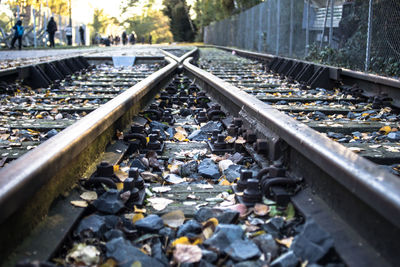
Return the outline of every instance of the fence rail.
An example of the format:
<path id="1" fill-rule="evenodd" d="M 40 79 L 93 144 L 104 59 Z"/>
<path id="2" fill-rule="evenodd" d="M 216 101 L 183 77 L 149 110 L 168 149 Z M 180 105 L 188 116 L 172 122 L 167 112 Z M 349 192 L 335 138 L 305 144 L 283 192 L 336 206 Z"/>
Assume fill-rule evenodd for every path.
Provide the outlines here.
<path id="1" fill-rule="evenodd" d="M 400 1 L 396 0 L 296 0 L 267 0 L 252 8 L 224 20 L 212 23 L 204 29 L 204 43 L 211 44 L 236 47 L 253 51 L 261 52 L 283 56 L 310 60 L 351 69 L 373 72 L 389 76 L 400 77 Z"/>

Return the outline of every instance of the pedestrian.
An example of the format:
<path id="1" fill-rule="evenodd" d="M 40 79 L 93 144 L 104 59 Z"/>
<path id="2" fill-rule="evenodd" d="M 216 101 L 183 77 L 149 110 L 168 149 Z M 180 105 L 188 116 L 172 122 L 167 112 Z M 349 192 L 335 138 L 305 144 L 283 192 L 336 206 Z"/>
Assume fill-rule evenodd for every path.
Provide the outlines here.
<path id="1" fill-rule="evenodd" d="M 129 39 L 129 43 L 130 41 L 131 45 L 134 45 L 136 41 L 136 39 L 134 33 L 131 33 Z"/>
<path id="2" fill-rule="evenodd" d="M 85 44 L 85 38 L 84 33 L 85 35 L 85 31 L 82 24 L 79 28 L 80 38 L 80 44 L 84 46 Z"/>
<path id="3" fill-rule="evenodd" d="M 142 35 L 141 40 L 142 45 L 144 45 L 145 41 L 145 37 L 143 36 Z"/>
<path id="4" fill-rule="evenodd" d="M 13 40 L 12 38 L 11 45 L 11 49 L 14 49 L 14 46 L 17 39 L 18 39 L 18 46 L 20 51 L 22 47 L 22 39 L 24 32 L 24 28 L 22 25 L 22 21 L 20 20 L 19 19 L 13 27 L 14 31 L 15 29 Z"/>
<path id="5" fill-rule="evenodd" d="M 127 40 L 128 40 L 126 32 L 124 31 L 122 34 L 122 41 L 123 45 L 126 45 L 127 44 Z"/>
<path id="6" fill-rule="evenodd" d="M 150 33 L 149 38 L 149 43 L 151 46 L 152 42 L 152 37 Z"/>
<path id="7" fill-rule="evenodd" d="M 55 47 L 54 37 L 57 30 L 57 26 L 56 22 L 55 22 L 53 17 L 51 17 L 50 20 L 47 25 L 47 31 L 49 35 L 50 47 Z"/>
<path id="8" fill-rule="evenodd" d="M 72 45 L 72 29 L 71 25 L 69 25 L 65 28 L 65 32 L 67 40 L 67 44 L 70 46 Z"/>

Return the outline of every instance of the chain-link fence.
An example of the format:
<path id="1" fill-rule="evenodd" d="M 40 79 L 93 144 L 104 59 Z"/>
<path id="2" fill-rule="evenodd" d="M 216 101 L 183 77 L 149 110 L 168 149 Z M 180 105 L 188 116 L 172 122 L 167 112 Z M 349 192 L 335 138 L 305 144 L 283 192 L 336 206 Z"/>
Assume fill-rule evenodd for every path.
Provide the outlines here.
<path id="1" fill-rule="evenodd" d="M 289 57 L 305 59 L 322 63 L 358 70 L 369 71 L 390 76 L 400 76 L 400 0 L 268 0 L 250 9 L 222 21 L 213 23 L 204 29 L 204 43 L 231 46 L 249 50 Z"/>

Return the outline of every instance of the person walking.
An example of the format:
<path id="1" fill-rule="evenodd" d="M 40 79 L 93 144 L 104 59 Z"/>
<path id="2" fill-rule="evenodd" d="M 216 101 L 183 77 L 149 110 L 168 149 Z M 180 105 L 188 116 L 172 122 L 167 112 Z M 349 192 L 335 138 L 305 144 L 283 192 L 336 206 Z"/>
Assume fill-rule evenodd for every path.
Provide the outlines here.
<path id="1" fill-rule="evenodd" d="M 72 29 L 71 25 L 69 25 L 65 28 L 65 32 L 67 40 L 67 44 L 70 46 L 72 45 Z"/>
<path id="2" fill-rule="evenodd" d="M 51 17 L 47 25 L 47 31 L 49 35 L 50 48 L 51 47 L 55 47 L 55 43 L 54 39 L 55 33 L 57 30 L 57 25 L 55 21 L 54 22 L 54 17 Z"/>
<path id="3" fill-rule="evenodd" d="M 152 37 L 150 33 L 149 38 L 149 43 L 151 46 L 152 42 Z"/>
<path id="4" fill-rule="evenodd" d="M 47 25 L 47 31 L 49 35 L 50 47 L 55 47 L 54 37 L 57 30 L 57 26 L 56 22 L 55 22 L 53 17 L 51 17 L 50 20 Z"/>
<path id="5" fill-rule="evenodd" d="M 79 27 L 80 39 L 81 45 L 83 45 L 84 47 L 85 43 L 85 38 L 84 34 L 85 36 L 85 31 L 82 25 Z"/>
<path id="6" fill-rule="evenodd" d="M 131 33 L 129 39 L 129 43 L 130 41 L 131 45 L 134 45 L 136 41 L 136 39 L 134 33 Z"/>
<path id="7" fill-rule="evenodd" d="M 20 51 L 22 47 L 22 37 L 24 33 L 24 28 L 22 25 L 22 21 L 20 20 L 19 19 L 13 27 L 14 31 L 15 29 L 13 40 L 12 38 L 11 45 L 11 49 L 14 49 L 14 46 L 17 39 L 18 41 L 18 46 Z"/>
<path id="8" fill-rule="evenodd" d="M 125 30 L 122 34 L 122 41 L 123 45 L 126 45 L 128 40 L 126 31 Z"/>

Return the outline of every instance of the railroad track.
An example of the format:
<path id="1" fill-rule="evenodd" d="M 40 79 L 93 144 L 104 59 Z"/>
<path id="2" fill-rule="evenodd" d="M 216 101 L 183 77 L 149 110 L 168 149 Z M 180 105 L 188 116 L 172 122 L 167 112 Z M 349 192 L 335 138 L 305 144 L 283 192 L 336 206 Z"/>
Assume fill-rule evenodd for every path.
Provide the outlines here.
<path id="1" fill-rule="evenodd" d="M 365 97 L 362 93 L 363 89 L 358 87 L 350 88 L 344 85 L 329 89 L 321 88 L 308 88 L 303 84 L 282 78 L 280 74 L 265 71 L 265 65 L 259 62 L 236 57 L 229 53 L 214 49 L 204 49 L 200 61 L 200 67 L 248 93 L 253 95 L 260 100 L 279 110 L 336 141 L 362 156 L 389 169 L 397 175 L 400 161 L 399 154 L 399 114 L 397 108 L 392 106 L 390 98 L 385 101 L 375 96 Z"/>
<path id="2" fill-rule="evenodd" d="M 29 87 L 19 84 L 8 85 L 4 90 L 15 94 L 3 98 L 1 104 L 0 119 L 2 127 L 2 136 L 0 152 L 3 163 L 16 159 L 28 151 L 59 132 L 115 97 L 160 68 L 162 64 L 138 64 L 131 68 L 122 70 L 105 65 L 100 65 L 94 70 L 84 70 L 69 77 L 63 81 L 53 83 L 51 87 L 33 90 Z"/>
<path id="3" fill-rule="evenodd" d="M 194 50 L 175 60 L 167 58 L 169 64 L 122 93 L 17 160 L 10 163 L 0 171 L 1 235 L 11 248 L 53 207 L 30 244 L 17 248 L 17 254 L 25 256 L 40 244 L 46 244 L 45 250 L 37 250 L 34 258 L 45 260 L 53 259 L 64 264 L 84 261 L 82 255 L 95 255 L 84 264 L 96 264 L 115 261 L 122 266 L 129 266 L 137 260 L 144 264 L 159 264 L 197 262 L 201 264 L 232 264 L 243 261 L 253 264 L 279 266 L 304 262 L 325 264 L 332 263 L 354 266 L 377 265 L 396 265 L 399 230 L 399 182 L 397 177 L 332 140 L 306 126 L 303 117 L 320 116 L 319 122 L 334 114 L 349 114 L 340 99 L 356 107 L 351 112 L 364 114 L 367 109 L 357 97 L 344 91 L 332 90 L 307 90 L 299 84 L 285 83 L 264 69 L 265 65 L 221 54 L 218 65 L 212 64 L 221 52 L 201 50 L 198 65 L 223 78 L 229 83 L 191 64 L 187 56 L 196 56 Z M 78 181 L 78 186 L 58 201 L 52 201 Z M 74 203 L 88 208 L 77 208 L 69 203 L 77 200 L 84 190 L 83 200 Z M 286 109 L 281 101 L 295 104 Z M 177 62 L 183 62 L 183 74 L 181 69 Z M 111 83 L 117 77 L 107 77 Z M 269 197 L 261 201 L 260 194 Z M 3 256 L 8 250 L 2 246 Z M 328 123 L 326 128 L 336 128 Z M 274 106 L 289 115 L 281 113 Z"/>

